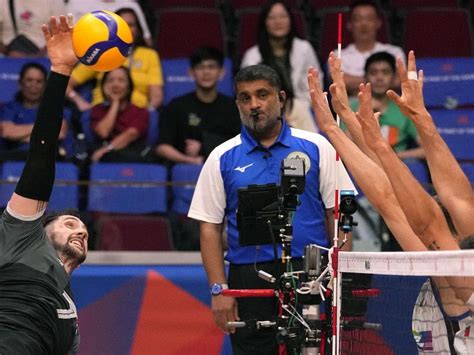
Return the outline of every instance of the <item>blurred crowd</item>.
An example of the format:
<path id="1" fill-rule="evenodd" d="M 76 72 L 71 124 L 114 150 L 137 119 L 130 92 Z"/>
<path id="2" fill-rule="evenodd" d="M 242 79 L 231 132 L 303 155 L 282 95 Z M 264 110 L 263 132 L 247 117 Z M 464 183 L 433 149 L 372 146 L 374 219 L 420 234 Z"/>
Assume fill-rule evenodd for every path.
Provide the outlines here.
<path id="1" fill-rule="evenodd" d="M 239 44 L 238 21 L 243 19 L 246 10 L 237 11 L 233 1 L 215 1 L 214 8 L 227 26 L 226 42 L 223 48 L 216 48 L 208 43 L 200 43 L 189 50 L 189 75 L 195 83 L 194 90 L 174 98 L 164 106 L 164 78 L 159 55 L 166 50 L 156 45 L 156 38 L 161 9 L 157 1 L 107 0 L 9 0 L 0 0 L 0 56 L 32 59 L 21 67 L 18 80 L 18 90 L 11 101 L 0 104 L 0 161 L 24 160 L 37 110 L 45 86 L 48 70 L 36 60 L 45 55 L 45 44 L 38 27 L 53 15 L 72 13 L 76 21 L 85 13 L 96 10 L 114 11 L 128 23 L 134 38 L 132 53 L 123 66 L 106 73 L 95 72 L 80 63 L 74 70 L 69 84 L 57 160 L 73 162 L 81 168 L 81 177 L 86 177 L 89 165 L 101 162 L 163 164 L 171 168 L 175 163 L 201 165 L 213 149 L 240 132 L 240 117 L 233 98 L 218 91 L 218 84 L 225 73 L 224 62 L 226 57 L 231 58 L 234 71 L 246 66 L 263 63 L 277 70 L 287 97 L 283 116 L 292 127 L 317 132 L 307 85 L 307 71 L 310 66 L 319 70 L 322 85 L 326 87 L 332 80 L 324 71 L 327 54 L 323 50 L 326 34 L 309 27 L 315 23 L 314 11 L 305 11 L 310 8 L 317 12 L 318 1 L 274 1 L 249 6 L 249 13 L 258 13 L 255 40 L 247 49 Z M 373 90 L 373 106 L 381 113 L 380 124 L 383 135 L 402 159 L 422 159 L 424 155 L 415 127 L 384 94 L 390 89 L 398 90 L 399 84 L 395 63 L 396 57 L 406 60 L 402 47 L 379 41 L 387 30 L 386 11 L 388 1 L 333 1 L 330 5 L 345 12 L 344 35 L 351 40 L 342 48 L 342 68 L 349 97 L 357 92 L 360 82 L 371 82 Z M 364 250 L 397 250 L 393 238 L 380 239 L 384 223 L 362 196 L 359 200 L 361 208 L 358 217 L 360 225 L 354 237 L 354 246 Z M 332 46 L 336 50 L 336 28 L 332 28 Z M 174 41 L 180 41 L 180 34 L 176 32 Z M 187 2 L 175 6 L 185 9 Z M 197 244 L 185 248 L 198 249 Z M 356 99 L 353 108 L 358 108 Z"/>

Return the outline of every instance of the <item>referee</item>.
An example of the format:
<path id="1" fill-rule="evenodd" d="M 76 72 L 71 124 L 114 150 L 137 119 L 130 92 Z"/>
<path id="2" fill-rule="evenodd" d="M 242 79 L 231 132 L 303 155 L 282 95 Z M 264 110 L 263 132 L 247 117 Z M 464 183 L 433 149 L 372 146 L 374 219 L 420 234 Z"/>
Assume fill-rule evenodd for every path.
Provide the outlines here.
<path id="1" fill-rule="evenodd" d="M 85 260 L 87 250 L 88 232 L 83 222 L 74 214 L 64 211 L 42 219 L 54 184 L 56 147 L 63 116 L 63 102 L 70 73 L 77 60 L 72 49 L 71 35 L 72 31 L 64 16 L 60 16 L 59 21 L 52 16 L 49 25 L 42 25 L 42 31 L 47 43 L 48 54 L 51 61 L 51 70 L 43 97 L 39 107 L 35 124 L 31 136 L 29 153 L 22 175 L 0 221 L 0 355 L 47 354 L 75 354 L 78 348 L 79 338 L 76 308 L 72 300 L 69 283 L 70 274 Z"/>

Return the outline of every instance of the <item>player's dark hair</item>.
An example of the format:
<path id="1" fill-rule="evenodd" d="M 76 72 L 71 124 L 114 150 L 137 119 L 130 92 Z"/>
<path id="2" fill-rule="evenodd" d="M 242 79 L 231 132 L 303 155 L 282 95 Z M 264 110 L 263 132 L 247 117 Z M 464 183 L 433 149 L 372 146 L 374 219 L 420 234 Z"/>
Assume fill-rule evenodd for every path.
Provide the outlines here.
<path id="1" fill-rule="evenodd" d="M 276 71 L 270 67 L 262 64 L 259 64 L 246 67 L 239 70 L 234 79 L 234 89 L 237 94 L 237 84 L 243 82 L 252 82 L 260 80 L 266 81 L 279 92 L 281 89 L 281 84 L 280 79 Z"/>
<path id="2" fill-rule="evenodd" d="M 78 210 L 73 208 L 69 208 L 71 209 L 65 209 L 56 211 L 52 211 L 45 214 L 43 217 L 42 221 L 43 227 L 45 227 L 51 223 L 55 221 L 61 216 L 70 215 L 78 218 L 81 219 L 81 216 Z"/>
<path id="3" fill-rule="evenodd" d="M 370 67 L 373 63 L 384 62 L 385 62 L 389 65 L 392 70 L 393 73 L 397 72 L 396 71 L 396 60 L 394 56 L 387 52 L 376 52 L 367 58 L 367 59 L 364 66 L 364 71 L 366 75 Z"/>
<path id="4" fill-rule="evenodd" d="M 474 249 L 474 235 L 471 235 L 471 236 L 464 238 L 459 244 L 460 248 L 463 250 Z"/>
<path id="5" fill-rule="evenodd" d="M 198 65 L 207 60 L 211 60 L 216 61 L 221 68 L 223 67 L 224 57 L 223 53 L 219 50 L 213 47 L 201 47 L 194 51 L 190 58 L 190 64 L 191 68 L 195 68 Z"/>
<path id="6" fill-rule="evenodd" d="M 458 236 L 458 233 L 450 215 L 448 211 L 442 203 L 438 195 L 433 196 L 434 199 L 441 209 L 448 225 L 450 231 L 453 235 L 454 236 Z"/>

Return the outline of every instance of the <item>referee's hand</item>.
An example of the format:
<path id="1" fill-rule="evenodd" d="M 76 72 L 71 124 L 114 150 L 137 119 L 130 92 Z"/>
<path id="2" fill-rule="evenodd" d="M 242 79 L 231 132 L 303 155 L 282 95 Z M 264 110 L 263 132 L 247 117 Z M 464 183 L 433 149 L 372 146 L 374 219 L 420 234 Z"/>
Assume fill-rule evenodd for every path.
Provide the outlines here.
<path id="1" fill-rule="evenodd" d="M 211 306 L 216 324 L 227 334 L 231 333 L 235 333 L 235 328 L 227 326 L 227 322 L 231 322 L 240 320 L 238 313 L 237 303 L 235 299 L 236 298 L 219 295 L 215 296 L 212 296 L 212 302 Z"/>

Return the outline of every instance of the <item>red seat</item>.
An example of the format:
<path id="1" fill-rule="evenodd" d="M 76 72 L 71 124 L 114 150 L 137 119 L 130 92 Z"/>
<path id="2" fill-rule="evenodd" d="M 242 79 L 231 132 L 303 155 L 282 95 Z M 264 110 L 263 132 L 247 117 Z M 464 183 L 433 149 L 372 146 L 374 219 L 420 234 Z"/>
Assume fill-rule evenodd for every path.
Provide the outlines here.
<path id="1" fill-rule="evenodd" d="M 161 251 L 173 250 L 171 228 L 168 219 L 160 216 L 115 215 L 101 215 L 96 221 L 97 239 L 97 250 L 163 250 Z"/>
<path id="2" fill-rule="evenodd" d="M 231 0 L 230 3 L 231 3 L 231 7 L 235 10 L 252 9 L 260 8 L 268 4 L 270 2 L 267 0 Z M 299 2 L 298 0 L 285 0 L 284 2 L 291 8 L 295 9 L 298 8 Z"/>
<path id="3" fill-rule="evenodd" d="M 454 8 L 458 7 L 458 0 L 391 0 L 391 4 L 392 8 L 399 9 L 419 8 L 422 7 L 450 7 Z"/>
<path id="4" fill-rule="evenodd" d="M 319 52 L 322 58 L 326 60 L 329 54 L 329 52 L 337 48 L 337 43 L 338 15 L 340 11 L 330 11 L 322 13 L 321 28 L 320 32 L 321 36 Z M 342 48 L 353 42 L 352 34 L 347 30 L 346 25 L 348 18 L 348 13 L 343 11 Z M 379 42 L 386 43 L 390 42 L 388 23 L 384 17 L 382 17 L 382 26 L 378 32 L 377 39 Z"/>
<path id="5" fill-rule="evenodd" d="M 468 57 L 472 55 L 472 44 L 470 18 L 468 12 L 462 9 L 446 9 L 440 10 L 414 10 L 409 12 L 406 18 L 404 47 L 405 51 L 414 50 L 417 57 Z"/>
<path id="6" fill-rule="evenodd" d="M 349 8 L 349 7 L 353 1 L 354 0 L 339 0 L 336 2 L 333 0 L 310 0 L 309 3 L 310 7 L 314 9 L 317 13 L 318 10 L 337 7 L 340 8 L 345 7 Z"/>
<path id="7" fill-rule="evenodd" d="M 204 46 L 214 47 L 224 52 L 225 48 L 224 41 L 224 34 L 220 12 L 216 10 L 188 9 L 173 10 L 164 10 L 159 13 L 159 19 L 157 49 L 163 58 L 171 58 L 188 57 L 198 48 Z"/>
<path id="8" fill-rule="evenodd" d="M 201 8 L 206 8 L 210 9 L 212 8 L 216 8 L 216 0 L 149 0 L 149 5 L 158 10 L 169 8 L 184 8 L 188 7 Z"/>
<path id="9" fill-rule="evenodd" d="M 238 37 L 238 50 L 239 58 L 241 58 L 245 51 L 257 43 L 258 25 L 259 18 L 260 14 L 260 10 L 248 10 L 246 11 L 241 11 L 239 15 Z M 304 22 L 303 15 L 300 11 L 292 11 L 293 19 L 294 19 L 297 32 L 298 36 L 302 38 L 306 38 Z"/>

